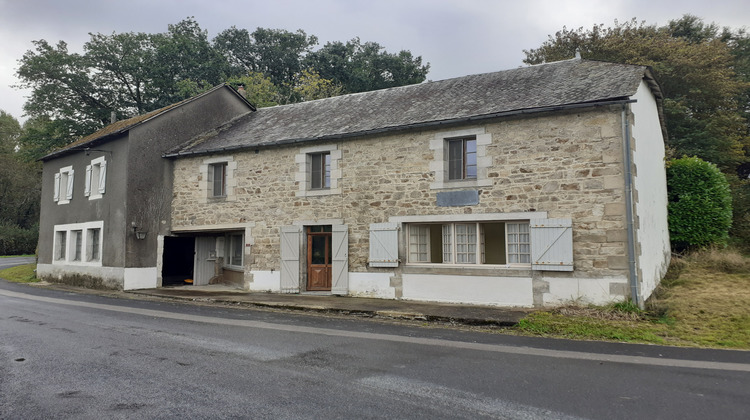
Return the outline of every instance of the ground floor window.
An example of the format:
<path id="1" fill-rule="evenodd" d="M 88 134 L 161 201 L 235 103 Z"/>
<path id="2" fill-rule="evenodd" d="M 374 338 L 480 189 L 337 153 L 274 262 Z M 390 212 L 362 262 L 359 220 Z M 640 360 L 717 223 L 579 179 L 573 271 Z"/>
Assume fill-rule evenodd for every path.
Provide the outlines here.
<path id="1" fill-rule="evenodd" d="M 226 246 L 225 251 L 227 265 L 232 266 L 239 267 L 243 266 L 244 235 L 241 233 L 233 233 L 226 236 L 225 242 Z"/>
<path id="2" fill-rule="evenodd" d="M 528 221 L 512 221 L 514 222 L 424 223 L 408 225 L 408 262 L 413 263 L 459 264 L 489 264 L 498 265 L 521 264 L 530 264 L 530 248 L 529 225 Z"/>
<path id="3" fill-rule="evenodd" d="M 56 225 L 54 229 L 53 262 L 80 265 L 101 265 L 101 252 L 103 221 L 95 221 L 82 223 L 60 225 Z"/>

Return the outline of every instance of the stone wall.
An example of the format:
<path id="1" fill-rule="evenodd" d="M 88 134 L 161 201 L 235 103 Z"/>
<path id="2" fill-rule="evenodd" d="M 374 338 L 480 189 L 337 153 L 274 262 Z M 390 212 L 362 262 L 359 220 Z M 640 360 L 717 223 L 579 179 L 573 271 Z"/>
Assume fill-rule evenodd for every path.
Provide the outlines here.
<path id="1" fill-rule="evenodd" d="M 330 142 L 311 143 L 238 152 L 231 155 L 236 164 L 234 176 L 236 183 L 233 201 L 206 201 L 201 186 L 205 176 L 199 169 L 205 161 L 222 155 L 202 156 L 176 159 L 171 223 L 177 227 L 242 224 L 252 220 L 252 257 L 246 260 L 247 270 L 280 270 L 280 226 L 326 219 L 339 219 L 349 226 L 349 272 L 376 272 L 386 270 L 367 267 L 369 247 L 369 223 L 387 222 L 393 216 L 465 214 L 547 211 L 549 218 L 572 218 L 575 270 L 570 272 L 545 273 L 550 277 L 623 278 L 627 271 L 624 194 L 623 187 L 620 107 L 611 107 L 502 120 L 437 130 L 411 131 Z M 462 129 L 479 129 L 491 135 L 491 142 L 481 151 L 491 162 L 485 173 L 487 182 L 478 182 L 479 204 L 461 207 L 436 207 L 436 194 L 444 190 L 431 188 L 435 183 L 435 173 L 429 169 L 436 155 L 429 142 L 445 132 Z M 341 154 L 337 169 L 342 172 L 335 194 L 300 197 L 299 163 L 294 160 L 302 149 L 317 144 L 334 146 Z"/>

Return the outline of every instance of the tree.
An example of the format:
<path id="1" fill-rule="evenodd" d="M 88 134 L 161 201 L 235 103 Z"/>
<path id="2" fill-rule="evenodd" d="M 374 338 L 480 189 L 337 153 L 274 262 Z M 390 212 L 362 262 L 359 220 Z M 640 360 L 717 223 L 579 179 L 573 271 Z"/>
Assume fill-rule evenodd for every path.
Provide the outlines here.
<path id="1" fill-rule="evenodd" d="M 39 215 L 41 180 L 41 165 L 37 162 L 27 162 L 20 158 L 18 140 L 22 132 L 22 128 L 16 119 L 0 109 L 0 255 L 24 253 L 31 253 L 35 250 L 38 233 L 37 224 Z"/>
<path id="2" fill-rule="evenodd" d="M 714 244 L 726 244 L 728 237 L 728 232 L 732 222 L 732 200 L 728 181 L 716 165 L 694 157 L 688 157 L 670 161 L 667 168 L 668 204 L 668 211 L 670 238 L 674 248 L 681 250 L 693 247 L 703 247 Z"/>
<path id="3" fill-rule="evenodd" d="M 414 57 L 409 51 L 403 50 L 396 54 L 388 53 L 380 44 L 373 42 L 361 43 L 358 37 L 344 44 L 340 42 L 329 42 L 319 50 L 311 53 L 306 61 L 308 67 L 312 69 L 325 79 L 332 80 L 334 84 L 341 85 L 344 93 L 353 93 L 406 85 L 420 83 L 424 81 L 429 70 L 429 64 L 422 65 L 422 56 Z"/>
<path id="4" fill-rule="evenodd" d="M 340 95 L 342 92 L 342 87 L 336 84 L 331 80 L 322 78 L 318 73 L 313 70 L 302 70 L 298 83 L 294 88 L 295 93 L 299 96 L 302 101 L 316 100 Z"/>
<path id="5" fill-rule="evenodd" d="M 260 108 L 278 105 L 280 101 L 281 95 L 277 86 L 272 83 L 271 80 L 260 73 L 254 72 L 249 72 L 244 76 L 231 78 L 226 82 L 236 89 L 240 87 L 244 89 L 246 99 L 256 107 Z"/>
<path id="6" fill-rule="evenodd" d="M 713 25 L 703 25 L 698 18 L 687 16 L 662 28 L 640 24 L 633 20 L 607 28 L 602 24 L 587 30 L 581 28 L 574 30 L 562 29 L 537 49 L 525 50 L 527 65 L 572 58 L 578 49 L 583 58 L 652 66 L 665 96 L 664 108 L 669 136 L 668 142 L 676 156 L 695 155 L 715 163 L 724 171 L 730 172 L 749 159 L 744 149 L 750 140 L 748 133 L 748 123 L 742 110 L 743 106 L 738 99 L 749 86 L 735 74 L 732 51 Z"/>

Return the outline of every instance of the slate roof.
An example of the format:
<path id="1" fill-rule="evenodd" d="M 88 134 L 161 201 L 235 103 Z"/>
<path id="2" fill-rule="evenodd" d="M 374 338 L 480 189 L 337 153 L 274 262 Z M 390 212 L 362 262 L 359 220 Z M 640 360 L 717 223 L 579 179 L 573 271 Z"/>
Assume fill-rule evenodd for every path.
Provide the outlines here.
<path id="1" fill-rule="evenodd" d="M 521 113 L 541 112 L 576 106 L 592 106 L 596 104 L 624 102 L 635 94 L 641 80 L 648 79 L 656 97 L 661 96 L 648 68 L 644 66 L 618 64 L 578 59 L 400 87 L 347 95 L 289 105 L 263 108 L 238 118 L 215 130 L 197 137 L 167 153 L 165 157 L 208 153 L 328 139 L 337 139 L 411 128 L 441 125 Z"/>
<path id="2" fill-rule="evenodd" d="M 81 150 L 82 147 L 100 143 L 100 142 L 126 132 L 135 127 L 180 106 L 207 95 L 222 88 L 226 87 L 234 91 L 229 85 L 223 84 L 214 87 L 204 92 L 190 98 L 147 113 L 123 120 L 117 121 L 87 136 L 81 138 L 59 149 L 54 151 L 39 159 L 45 161 L 59 156 L 75 150 Z M 236 95 L 246 101 L 243 96 L 238 93 Z M 256 110 L 252 104 L 248 103 L 252 110 Z"/>

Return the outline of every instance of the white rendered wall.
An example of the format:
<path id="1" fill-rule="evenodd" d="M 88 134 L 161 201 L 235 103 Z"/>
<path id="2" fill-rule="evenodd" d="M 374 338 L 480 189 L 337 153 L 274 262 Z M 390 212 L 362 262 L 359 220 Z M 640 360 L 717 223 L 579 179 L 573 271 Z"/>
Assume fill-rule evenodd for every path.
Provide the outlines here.
<path id="1" fill-rule="evenodd" d="M 533 307 L 533 296 L 532 279 L 524 277 L 504 277 L 460 276 L 419 274 L 403 274 L 402 279 L 402 298 L 412 300 L 473 304 L 516 307 Z"/>
<path id="2" fill-rule="evenodd" d="M 619 293 L 611 294 L 611 283 L 621 283 L 620 289 L 627 289 L 628 280 L 625 276 L 621 278 L 552 278 L 546 279 L 549 284 L 549 292 L 543 293 L 543 300 L 544 306 L 559 306 L 568 304 L 595 305 L 606 305 L 616 301 L 621 301 L 625 298 Z"/>
<path id="3" fill-rule="evenodd" d="M 390 279 L 394 273 L 363 273 L 357 272 L 355 273 L 349 272 L 349 281 L 348 291 L 349 296 L 392 299 L 396 299 L 395 288 L 390 286 Z"/>
<path id="4" fill-rule="evenodd" d="M 157 268 L 155 267 L 145 267 L 141 268 L 124 268 L 124 277 L 123 288 L 124 290 L 147 289 L 158 287 Z"/>
<path id="5" fill-rule="evenodd" d="M 251 270 L 253 281 L 247 284 L 249 291 L 280 292 L 281 290 L 281 286 L 280 271 L 276 270 L 272 271 Z"/>
<path id="6" fill-rule="evenodd" d="M 44 280 L 53 280 L 61 281 L 67 276 L 74 276 L 78 275 L 101 279 L 104 286 L 109 288 L 118 289 L 123 289 L 124 269 L 121 267 L 109 267 L 78 265 L 48 264 L 37 264 L 37 277 Z"/>
<path id="7" fill-rule="evenodd" d="M 634 120 L 632 135 L 634 146 L 633 160 L 635 165 L 634 196 L 636 200 L 635 209 L 637 220 L 636 234 L 639 247 L 638 266 L 641 272 L 640 285 L 640 294 L 644 300 L 649 297 L 667 270 L 671 255 L 667 215 L 667 196 L 665 162 L 665 146 L 658 114 L 657 104 L 647 85 L 643 80 L 634 98 L 638 102 L 631 104 Z"/>

